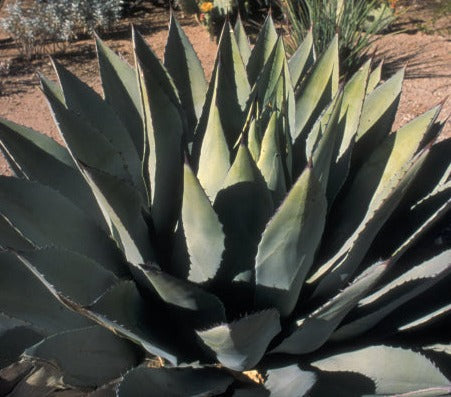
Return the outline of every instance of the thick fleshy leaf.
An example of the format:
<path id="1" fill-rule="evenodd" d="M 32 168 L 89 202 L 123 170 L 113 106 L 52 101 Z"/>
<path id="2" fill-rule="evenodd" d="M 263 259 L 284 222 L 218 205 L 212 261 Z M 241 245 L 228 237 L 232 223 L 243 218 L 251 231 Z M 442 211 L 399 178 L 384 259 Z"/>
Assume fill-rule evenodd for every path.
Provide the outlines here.
<path id="1" fill-rule="evenodd" d="M 73 310 L 78 311 L 99 324 L 132 341 L 144 349 L 151 354 L 162 357 L 175 365 L 180 362 L 176 352 L 182 352 L 179 341 L 175 335 L 176 331 L 169 327 L 165 315 L 158 311 L 158 307 L 150 308 L 148 304 L 141 296 L 135 284 L 131 281 L 124 281 L 108 291 L 93 305 L 88 310 L 80 307 L 73 307 Z"/>
<path id="2" fill-rule="evenodd" d="M 398 327 L 398 330 L 402 332 L 404 331 L 408 331 L 419 328 L 431 323 L 436 320 L 448 316 L 451 312 L 451 303 L 450 303 L 421 317 L 407 323 L 403 324 Z"/>
<path id="3" fill-rule="evenodd" d="M 330 171 L 333 153 L 337 137 L 339 118 L 343 97 L 342 92 L 339 92 L 332 103 L 331 112 L 323 132 L 319 139 L 313 152 L 311 159 L 313 163 L 313 172 L 320 183 L 324 191 L 327 192 Z"/>
<path id="4" fill-rule="evenodd" d="M 144 137 L 141 102 L 139 91 L 137 78 L 135 70 L 125 61 L 117 55 L 96 35 L 96 47 L 98 56 L 100 73 L 102 81 L 102 86 L 106 102 L 112 107 L 128 130 L 137 152 L 140 159 L 143 159 L 144 143 Z"/>
<path id="5" fill-rule="evenodd" d="M 239 13 L 236 22 L 234 26 L 234 32 L 235 36 L 242 59 L 244 64 L 247 65 L 251 54 L 251 48 L 248 37 L 245 31 L 241 18 Z"/>
<path id="6" fill-rule="evenodd" d="M 313 34 L 311 29 L 304 38 L 301 44 L 294 53 L 291 57 L 288 62 L 291 79 L 294 87 L 296 88 L 303 79 L 308 71 L 313 65 L 315 61 L 314 49 L 313 44 Z"/>
<path id="7" fill-rule="evenodd" d="M 78 206 L 99 222 L 99 224 L 103 224 L 103 219 L 98 208 L 94 203 L 92 194 L 85 182 L 78 172 L 75 164 L 67 150 L 52 139 L 45 135 L 33 130 L 6 120 L 0 120 L 0 137 L 2 150 L 7 152 L 10 158 L 20 170 L 20 175 L 29 179 L 38 181 L 53 188 L 71 200 Z"/>
<path id="8" fill-rule="evenodd" d="M 260 109 L 264 109 L 268 106 L 273 106 L 276 104 L 270 102 L 274 96 L 274 92 L 276 88 L 284 67 L 288 68 L 283 42 L 282 38 L 278 38 L 269 57 L 265 63 L 257 80 L 255 88 Z M 287 84 L 291 84 L 291 79 L 288 79 Z"/>
<path id="9" fill-rule="evenodd" d="M 0 349 L 1 353 L 0 358 L 0 368 L 4 368 L 19 360 L 19 358 L 26 348 L 33 345 L 43 339 L 44 335 L 38 332 L 27 323 L 22 321 L 10 318 L 0 313 Z M 0 392 L 4 393 L 4 389 L 0 386 Z M 1 371 L 0 372 L 0 378 L 4 382 Z"/>
<path id="10" fill-rule="evenodd" d="M 346 315 L 356 306 L 360 299 L 368 293 L 384 273 L 387 267 L 387 263 L 383 263 L 374 265 L 353 281 L 350 285 L 308 316 L 297 321 L 295 331 L 273 350 L 274 353 L 305 354 L 313 352 L 321 347 L 328 339 Z"/>
<path id="11" fill-rule="evenodd" d="M 427 389 L 436 389 L 436 391 L 449 391 L 450 382 L 437 368 L 434 364 L 425 357 L 418 353 L 404 349 L 378 345 L 332 356 L 312 363 L 312 365 L 322 371 L 331 372 L 354 372 L 362 374 L 371 379 L 375 384 L 375 392 L 379 395 L 389 395 L 393 394 L 400 395 L 411 392 L 416 395 L 414 392 Z"/>
<path id="12" fill-rule="evenodd" d="M 398 245 L 396 250 L 392 250 L 393 254 L 392 255 L 393 258 L 397 259 L 400 257 L 413 246 L 414 246 L 419 239 L 424 235 L 439 221 L 451 210 L 451 199 L 450 195 L 451 191 L 451 184 L 448 189 L 444 193 L 442 196 L 448 197 L 448 200 L 443 204 L 428 218 L 418 225 L 416 227 L 412 233 L 402 243 Z M 413 211 L 411 216 L 419 216 L 418 212 Z M 384 229 L 382 229 L 380 234 L 384 233 Z M 441 197 L 440 203 L 443 199 Z"/>
<path id="13" fill-rule="evenodd" d="M 125 255 L 127 261 L 134 265 L 138 265 L 150 260 L 154 260 L 154 254 L 150 239 L 148 227 L 143 216 L 145 207 L 142 197 L 136 189 L 126 181 L 122 181 L 116 177 L 95 169 L 81 165 L 82 171 L 91 188 L 106 219 L 110 220 L 111 235 L 113 236 Z"/>
<path id="14" fill-rule="evenodd" d="M 262 133 L 260 130 L 260 122 L 253 118 L 250 123 L 248 133 L 248 147 L 252 157 L 255 163 L 257 163 L 259 159 L 261 149 Z"/>
<path id="15" fill-rule="evenodd" d="M 219 71 L 216 75 L 213 94 L 207 122 L 202 142 L 199 159 L 197 176 L 206 193 L 213 203 L 216 195 L 222 186 L 230 168 L 230 153 L 221 121 L 219 109 L 217 101 L 218 79 Z M 218 70 L 222 67 L 219 64 Z"/>
<path id="16" fill-rule="evenodd" d="M 151 397 L 157 397 L 161 396 L 170 397 L 178 397 L 182 396 L 191 397 L 195 397 L 219 395 L 225 392 L 228 387 L 233 381 L 233 377 L 225 372 L 215 368 L 149 368 L 143 366 L 132 370 L 126 374 L 118 389 L 118 397 L 135 397 L 141 394 L 145 390 L 146 396 Z"/>
<path id="17" fill-rule="evenodd" d="M 182 219 L 187 248 L 190 256 L 190 268 L 189 279 L 194 282 L 205 282 L 213 278 L 216 274 L 220 266 L 224 249 L 224 242 L 225 236 L 222 230 L 222 226 L 215 212 L 209 199 L 189 166 L 185 163 L 184 170 L 184 186 L 182 212 Z"/>
<path id="18" fill-rule="evenodd" d="M 254 260 L 260 235 L 272 212 L 272 202 L 269 191 L 261 174 L 253 160 L 245 144 L 240 144 L 235 160 L 225 180 L 223 188 L 218 194 L 214 204 L 214 208 L 219 217 L 226 237 L 225 242 L 226 249 L 223 258 L 223 263 L 217 277 L 219 281 L 230 281 L 241 274 L 240 281 L 250 282 L 253 278 Z"/>
<path id="19" fill-rule="evenodd" d="M 138 154 L 138 150 L 127 128 L 122 122 L 113 108 L 106 102 L 92 89 L 61 65 L 54 61 L 54 67 L 63 91 L 65 100 L 66 107 L 72 112 L 76 114 L 94 129 L 104 136 L 120 154 L 131 176 L 131 179 L 138 189 L 144 193 L 143 183 L 141 173 L 141 159 Z"/>
<path id="20" fill-rule="evenodd" d="M 428 351 L 433 351 L 433 352 L 446 354 L 450 356 L 451 354 L 451 345 L 449 344 L 435 344 L 433 345 L 425 346 L 421 349 Z"/>
<path id="21" fill-rule="evenodd" d="M 127 268 L 121 252 L 113 241 L 109 239 L 105 232 L 90 219 L 77 207 L 65 197 L 45 186 L 37 183 L 15 178 L 5 177 L 0 177 L 0 211 L 18 231 L 36 246 L 41 247 L 52 245 L 68 249 L 79 253 L 94 260 L 107 269 L 118 275 L 128 274 Z"/>
<path id="22" fill-rule="evenodd" d="M 274 201 L 277 203 L 281 202 L 287 191 L 287 184 L 285 178 L 284 169 L 282 161 L 281 144 L 279 141 L 278 120 L 278 113 L 274 111 L 269 122 L 261 143 L 261 152 L 257 164 L 265 180 L 269 190 L 273 193 Z"/>
<path id="23" fill-rule="evenodd" d="M 131 368 L 139 364 L 143 355 L 136 346 L 129 342 L 116 336 L 110 331 L 98 326 L 67 331 L 49 337 L 25 351 L 25 356 L 51 361 L 62 370 L 64 382 L 75 386 L 83 386 L 98 387 L 118 377 Z"/>
<path id="24" fill-rule="evenodd" d="M 381 85 L 370 93 L 366 98 L 363 105 L 361 117 L 358 130 L 356 136 L 356 142 L 352 159 L 353 164 L 360 164 L 366 159 L 369 152 L 385 139 L 390 132 L 394 121 L 400 98 L 405 69 L 402 69 Z"/>
<path id="25" fill-rule="evenodd" d="M 218 85 L 217 86 L 217 103 L 221 104 L 218 108 L 222 125 L 224 129 L 225 135 L 230 149 L 235 145 L 242 129 L 246 113 L 245 114 L 248 99 L 250 94 L 250 87 L 247 76 L 246 71 L 235 37 L 228 21 L 224 26 L 219 43 L 218 53 L 218 57 L 216 61 Z"/>
<path id="26" fill-rule="evenodd" d="M 0 214 L 0 246 L 2 249 L 6 249 L 10 248 L 16 250 L 23 250 L 32 249 L 35 245 L 23 235 L 18 229 L 14 227 L 4 215 Z"/>
<path id="27" fill-rule="evenodd" d="M 291 133 L 295 128 L 295 96 L 293 88 L 291 84 L 287 64 L 284 58 L 284 62 L 272 96 L 261 118 L 265 121 L 266 118 L 270 118 L 271 113 L 275 110 L 280 114 L 278 122 L 281 151 L 287 182 L 291 184 L 293 169 L 293 151 Z"/>
<path id="28" fill-rule="evenodd" d="M 327 296 L 333 293 L 337 288 L 341 288 L 344 284 L 354 273 L 364 258 L 375 237 L 382 226 L 401 200 L 403 194 L 414 179 L 428 154 L 428 149 L 418 155 L 415 159 L 405 166 L 399 175 L 399 181 L 395 179 L 398 184 L 393 188 L 388 190 L 387 196 L 373 209 L 366 214 L 364 219 L 353 234 L 342 246 L 339 251 L 328 261 L 323 264 L 307 281 L 309 283 L 317 283 L 319 278 L 323 277 L 320 281 L 314 292 L 314 296 Z"/>
<path id="29" fill-rule="evenodd" d="M 378 232 L 388 218 L 400 202 L 407 189 L 424 163 L 430 151 L 430 146 L 417 154 L 419 148 L 423 140 L 427 135 L 431 123 L 438 114 L 438 109 L 433 109 L 409 123 L 396 133 L 389 136 L 376 149 L 358 172 L 351 186 L 335 210 L 331 224 L 339 224 L 341 228 L 332 230 L 327 240 L 327 245 L 323 248 L 325 252 L 337 252 L 320 267 L 309 281 L 314 281 L 326 273 L 329 269 L 334 268 L 335 275 L 328 275 L 330 281 L 334 278 L 338 282 L 338 273 L 343 281 L 352 274 L 360 263 Z M 327 290 L 332 291 L 330 285 Z"/>
<path id="30" fill-rule="evenodd" d="M 255 45 L 252 50 L 247 67 L 247 72 L 250 84 L 253 86 L 267 61 L 268 60 L 277 40 L 277 34 L 272 17 L 268 15 L 260 31 Z"/>
<path id="31" fill-rule="evenodd" d="M 285 367 L 267 370 L 267 378 L 264 384 L 265 388 L 270 391 L 269 396 L 276 397 L 301 397 L 306 396 L 315 383 L 317 378 L 314 372 L 306 371 L 301 370 L 296 364 Z"/>
<path id="32" fill-rule="evenodd" d="M 296 100 L 296 126 L 295 131 L 292 131 L 292 136 L 293 142 L 299 137 L 304 140 L 310 128 L 321 112 L 324 105 L 330 102 L 335 96 L 338 90 L 338 36 L 336 36 L 322 56 L 315 65 L 313 70 L 304 84 L 302 90 Z"/>
<path id="33" fill-rule="evenodd" d="M 17 258 L 38 277 L 42 276 L 67 298 L 76 302 L 84 306 L 91 304 L 98 298 L 108 289 L 119 281 L 112 273 L 101 266 L 94 261 L 77 253 L 57 248 L 44 248 L 16 253 Z"/>
<path id="34" fill-rule="evenodd" d="M 292 188 L 272 219 L 268 223 L 260 241 L 256 258 L 256 276 L 257 292 L 256 296 L 257 304 L 264 307 L 276 307 L 284 317 L 289 315 L 295 306 L 302 286 L 306 276 L 313 262 L 315 252 L 320 242 L 325 222 L 327 205 L 324 192 L 315 177 L 312 169 L 306 168 Z"/>
<path id="35" fill-rule="evenodd" d="M 31 167 L 26 167 L 27 158 L 24 151 L 29 147 L 35 147 L 36 150 L 40 149 L 38 153 L 43 155 L 46 154 L 50 157 L 67 166 L 75 169 L 75 165 L 67 149 L 46 135 L 27 127 L 15 123 L 5 119 L 0 119 L 0 134 L 3 145 L 10 155 L 17 159 L 18 164 L 25 163 L 26 170 Z"/>
<path id="36" fill-rule="evenodd" d="M 236 371 L 242 371 L 252 369 L 260 360 L 263 356 L 270 342 L 281 330 L 279 318 L 279 313 L 273 309 L 246 316 L 230 324 L 222 324 L 210 329 L 199 331 L 196 332 L 202 340 L 212 351 L 215 355 L 217 360 L 225 367 Z"/>
<path id="37" fill-rule="evenodd" d="M 146 152 L 144 162 L 144 173 L 151 192 L 151 201 L 152 217 L 156 233 L 162 237 L 173 232 L 181 206 L 181 189 L 183 176 L 182 171 L 183 141 L 186 130 L 186 123 L 178 94 L 173 82 L 167 71 L 139 33 L 134 29 L 133 35 L 135 55 L 137 60 L 140 89 L 143 103 L 145 128 L 146 132 Z"/>
<path id="38" fill-rule="evenodd" d="M 329 206 L 333 202 L 335 198 L 348 176 L 350 167 L 351 157 L 354 146 L 355 140 L 365 96 L 365 90 L 368 78 L 370 64 L 369 60 L 349 81 L 344 87 L 339 119 L 336 131 L 336 142 L 332 159 L 329 181 L 327 188 L 327 195 Z"/>
<path id="39" fill-rule="evenodd" d="M 78 115 L 67 109 L 66 105 L 54 93 L 52 89 L 52 83 L 43 77 L 41 77 L 41 82 L 42 88 L 51 108 L 55 122 L 59 130 L 60 134 L 72 156 L 76 162 L 80 161 L 91 166 L 122 178 L 131 180 L 130 174 L 123 159 L 117 150 L 108 139 Z M 82 135 L 79 131 L 83 131 Z"/>
<path id="40" fill-rule="evenodd" d="M 0 252 L 0 312 L 7 316 L 23 321 L 35 331 L 47 335 L 74 328 L 87 326 L 91 323 L 86 319 L 68 310 L 57 301 L 42 283 L 38 277 L 34 274 L 13 254 L 9 252 Z"/>
<path id="41" fill-rule="evenodd" d="M 377 87 L 381 80 L 382 69 L 384 61 L 382 59 L 370 74 L 368 80 L 368 82 L 366 90 L 366 95 L 370 94 L 373 90 Z"/>
<path id="42" fill-rule="evenodd" d="M 349 323 L 344 325 L 335 332 L 334 339 L 349 339 L 361 334 L 374 327 L 379 322 L 400 306 L 432 287 L 439 281 L 451 273 L 451 265 L 450 260 L 451 250 L 448 250 L 403 273 L 402 275 L 385 285 L 377 291 L 360 301 L 358 309 L 355 315 L 355 319 Z"/>
<path id="43" fill-rule="evenodd" d="M 449 154 L 451 150 L 451 138 L 434 144 L 426 161 L 395 212 L 381 230 L 373 245 L 377 255 L 389 256 L 394 252 L 396 256 L 400 256 L 408 249 L 438 221 L 445 216 L 451 205 L 451 183 L 449 182 L 451 173 L 451 165 L 449 161 Z M 402 229 L 398 225 L 403 225 Z"/>
<path id="44" fill-rule="evenodd" d="M 174 13 L 171 13 L 171 17 L 168 38 L 165 49 L 164 64 L 168 71 L 171 75 L 177 88 L 182 106 L 186 114 L 190 133 L 188 137 L 188 141 L 192 141 L 194 130 L 198 120 L 200 118 L 207 90 L 207 84 L 204 72 L 198 57 L 186 35 L 176 19 Z"/>
<path id="45" fill-rule="evenodd" d="M 215 296 L 209 293 L 196 285 L 186 281 L 178 279 L 168 274 L 163 272 L 154 266 L 145 266 L 145 274 L 157 294 L 164 302 L 177 308 L 183 309 L 188 312 L 187 316 L 191 327 L 198 328 L 205 328 L 225 321 L 225 311 L 222 302 Z"/>

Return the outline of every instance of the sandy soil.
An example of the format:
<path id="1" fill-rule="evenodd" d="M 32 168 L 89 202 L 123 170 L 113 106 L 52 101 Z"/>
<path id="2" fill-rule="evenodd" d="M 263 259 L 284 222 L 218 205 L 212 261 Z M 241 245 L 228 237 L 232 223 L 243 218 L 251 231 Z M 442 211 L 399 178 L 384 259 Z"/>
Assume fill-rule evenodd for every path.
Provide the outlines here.
<path id="1" fill-rule="evenodd" d="M 446 30 L 438 30 L 439 34 L 430 35 L 416 29 L 410 31 L 405 29 L 409 32 L 393 35 L 383 36 L 374 44 L 375 58 L 385 60 L 384 76 L 387 77 L 401 67 L 407 65 L 405 82 L 398 114 L 395 124 L 396 128 L 440 102 L 444 101 L 451 92 L 451 42 Z M 0 32 L 0 65 L 9 64 L 9 72 L 0 67 L 1 92 L 0 97 L 0 116 L 44 132 L 59 140 L 58 134 L 44 98 L 40 91 L 36 72 L 39 71 L 51 78 L 55 77 L 47 59 L 30 63 L 17 59 L 17 50 L 12 42 L 4 33 Z M 74 44 L 66 55 L 58 57 L 58 60 L 79 76 L 97 91 L 101 90 L 97 71 L 93 40 L 82 40 Z M 163 55 L 167 32 L 168 13 L 162 9 L 152 9 L 152 13 L 135 16 L 133 22 L 142 31 L 152 47 L 159 56 Z M 213 66 L 216 44 L 210 40 L 208 33 L 191 18 L 179 17 L 209 77 Z M 104 38 L 114 49 L 127 59 L 132 59 L 129 37 L 128 21 L 123 21 L 116 31 Z M 451 115 L 451 100 L 446 100 L 441 115 L 441 120 Z M 8 172 L 5 161 L 0 160 L 0 173 Z M 406 17 L 406 13 L 402 22 L 412 27 L 412 22 Z M 447 122 L 446 134 L 451 136 L 451 123 Z"/>

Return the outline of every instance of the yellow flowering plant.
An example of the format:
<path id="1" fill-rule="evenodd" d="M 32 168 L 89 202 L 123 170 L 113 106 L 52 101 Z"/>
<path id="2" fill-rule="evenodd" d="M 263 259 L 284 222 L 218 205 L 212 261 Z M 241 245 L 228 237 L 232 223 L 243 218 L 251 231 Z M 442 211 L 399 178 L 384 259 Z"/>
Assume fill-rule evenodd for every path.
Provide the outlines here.
<path id="1" fill-rule="evenodd" d="M 201 13 L 208 13 L 212 11 L 213 7 L 214 7 L 213 2 L 207 1 L 206 2 L 202 2 L 199 6 Z"/>
<path id="2" fill-rule="evenodd" d="M 223 14 L 214 3 L 213 1 L 199 1 L 198 4 L 199 11 L 198 18 L 199 22 L 207 28 L 209 32 L 212 37 L 217 37 L 218 33 L 217 28 L 223 25 L 224 20 L 224 16 Z"/>

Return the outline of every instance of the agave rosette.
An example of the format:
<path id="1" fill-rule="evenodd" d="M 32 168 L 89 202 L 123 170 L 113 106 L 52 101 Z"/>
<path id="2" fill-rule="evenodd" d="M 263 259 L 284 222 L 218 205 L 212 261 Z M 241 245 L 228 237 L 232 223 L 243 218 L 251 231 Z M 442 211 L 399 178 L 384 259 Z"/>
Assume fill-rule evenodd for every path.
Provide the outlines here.
<path id="1" fill-rule="evenodd" d="M 449 343 L 443 330 L 451 308 L 446 286 L 451 268 L 449 244 L 435 243 L 450 204 L 450 140 L 438 140 L 443 124 L 437 121 L 439 105 L 391 134 L 401 90 L 403 70 L 381 83 L 380 66 L 372 71 L 369 61 L 345 84 L 340 87 L 337 39 L 318 60 L 309 35 L 289 60 L 282 41 L 268 17 L 252 50 L 239 20 L 234 30 L 226 23 L 221 37 L 216 61 L 209 85 L 195 52 L 176 20 L 172 17 L 164 62 L 160 62 L 141 35 L 133 32 L 136 67 L 131 67 L 97 38 L 103 98 L 55 61 L 59 84 L 40 78 L 65 147 L 37 132 L 5 120 L 0 121 L 1 147 L 15 176 L 0 178 L 0 294 L 0 363 L 5 366 L 21 357 L 23 362 L 53 362 L 67 385 L 93 389 L 112 382 L 119 397 L 134 396 L 145 390 L 147 395 L 269 395 L 273 396 L 391 394 L 442 395 L 450 391 L 449 372 L 437 365 L 449 362 Z M 242 376 L 254 370 L 259 383 Z M 161 365 L 148 365 L 156 357 Z"/>

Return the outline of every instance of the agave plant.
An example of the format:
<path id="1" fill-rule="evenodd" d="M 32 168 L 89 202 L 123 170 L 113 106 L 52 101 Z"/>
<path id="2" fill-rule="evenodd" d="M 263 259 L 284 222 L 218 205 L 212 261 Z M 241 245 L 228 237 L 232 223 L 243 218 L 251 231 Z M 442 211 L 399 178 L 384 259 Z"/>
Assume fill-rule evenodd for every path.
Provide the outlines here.
<path id="1" fill-rule="evenodd" d="M 449 358 L 450 348 L 445 329 L 451 307 L 448 290 L 451 251 L 439 232 L 450 203 L 450 140 L 438 140 L 443 124 L 436 120 L 441 106 L 435 107 L 395 132 L 390 132 L 401 92 L 403 70 L 381 83 L 380 70 L 367 63 L 345 84 L 340 86 L 337 37 L 318 61 L 314 56 L 311 34 L 289 60 L 269 17 L 252 49 L 239 21 L 233 30 L 227 23 L 223 31 L 211 80 L 208 85 L 199 61 L 178 22 L 172 17 L 163 64 L 136 30 L 132 33 L 137 66 L 133 69 L 97 38 L 103 98 L 55 61 L 59 85 L 41 76 L 41 83 L 66 146 L 32 130 L 2 119 L 0 130 L 1 146 L 15 176 L 0 176 L 0 325 L 0 363 L 4 366 L 3 381 L 11 371 L 21 376 L 1 387 L 20 396 L 32 384 L 55 391 L 69 387 L 127 396 L 251 396 L 442 395 L 450 392 Z"/>

